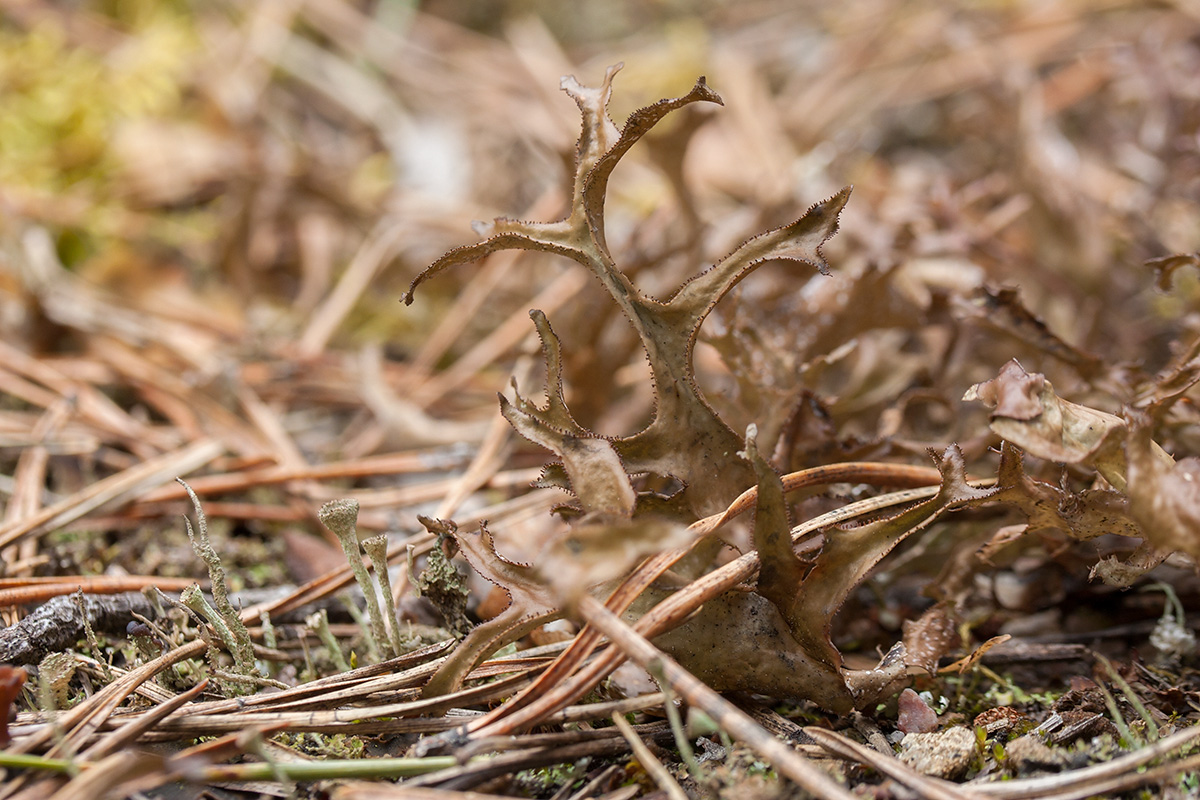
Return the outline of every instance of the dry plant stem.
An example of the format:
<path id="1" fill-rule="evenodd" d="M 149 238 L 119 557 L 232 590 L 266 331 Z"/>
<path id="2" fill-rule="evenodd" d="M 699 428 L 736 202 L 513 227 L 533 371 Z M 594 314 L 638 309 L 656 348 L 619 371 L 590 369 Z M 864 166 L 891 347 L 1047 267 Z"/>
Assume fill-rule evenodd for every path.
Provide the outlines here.
<path id="1" fill-rule="evenodd" d="M 321 710 L 242 712 L 181 716 L 177 715 L 162 721 L 155 730 L 160 733 L 172 733 L 182 737 L 205 736 L 240 730 L 252 725 L 282 725 L 301 728 L 307 732 L 344 733 L 370 730 L 372 721 L 379 721 L 386 725 L 393 718 L 439 715 L 452 708 L 499 701 L 510 695 L 515 688 L 528 680 L 528 670 L 510 669 L 507 677 L 440 697 L 354 707 Z"/>
<path id="2" fill-rule="evenodd" d="M 107 504 L 117 501 L 126 501 L 146 490 L 167 483 L 179 475 L 190 473 L 221 455 L 225 451 L 220 444 L 211 440 L 202 440 L 170 453 L 154 458 L 99 481 L 28 518 L 13 521 L 0 526 L 0 548 L 6 547 L 28 536 L 35 536 L 67 524 Z"/>
<path id="3" fill-rule="evenodd" d="M 366 778 L 380 779 L 409 777 L 436 772 L 456 766 L 457 761 L 451 756 L 420 758 L 375 758 L 282 763 L 253 763 L 211 766 L 185 772 L 182 777 L 202 784 L 221 783 L 233 781 L 276 781 L 281 777 L 296 781 Z"/>
<path id="4" fill-rule="evenodd" d="M 140 591 L 148 587 L 154 587 L 166 591 L 181 591 L 196 582 L 192 579 L 162 578 L 151 576 L 80 576 L 73 578 L 61 577 L 41 577 L 0 579 L 0 608 L 46 602 L 52 598 L 80 591 L 90 595 L 112 595 Z"/>
<path id="5" fill-rule="evenodd" d="M 621 734 L 629 744 L 634 756 L 658 786 L 670 800 L 689 800 L 687 795 L 663 765 L 653 754 L 629 723 L 619 714 L 615 714 L 610 718 Z"/>
<path id="6" fill-rule="evenodd" d="M 381 691 L 392 691 L 414 685 L 431 673 L 434 667 L 426 663 L 431 659 L 435 660 L 440 651 L 446 649 L 440 644 L 427 647 L 400 658 L 325 677 L 277 693 L 256 695 L 249 697 L 193 704 L 187 708 L 187 715 L 232 712 L 247 708 L 300 708 L 304 702 L 345 703 L 360 699 L 368 694 Z"/>
<path id="7" fill-rule="evenodd" d="M 510 752 L 484 759 L 478 759 L 471 763 L 408 781 L 405 786 L 425 786 L 436 785 L 449 790 L 463 790 L 495 778 L 510 776 L 519 771 L 554 765 L 574 763 L 582 759 L 619 758 L 628 756 L 628 745 L 618 737 L 605 738 L 554 747 L 536 748 Z"/>
<path id="8" fill-rule="evenodd" d="M 1157 784 L 1161 785 L 1185 772 L 1193 772 L 1200 768 L 1200 755 L 1193 755 L 1185 759 L 1161 765 L 1145 771 L 1135 769 L 1122 774 L 1103 780 L 1088 781 L 1082 785 L 1070 785 L 1045 795 L 1038 795 L 1034 797 L 1044 797 L 1048 800 L 1084 800 L 1091 797 L 1113 797 L 1140 787 Z"/>
<path id="9" fill-rule="evenodd" d="M 254 486 L 272 485 L 299 480 L 321 480 L 382 475 L 407 474 L 427 471 L 431 462 L 444 464 L 445 456 L 436 450 L 388 454 L 353 460 L 294 468 L 274 466 L 223 474 L 201 476 L 191 481 L 190 485 L 197 495 L 205 495 L 244 491 Z M 187 495 L 180 487 L 162 486 L 138 499 L 145 503 L 184 499 Z M 179 469 L 176 474 L 191 471 Z M 222 453 L 218 452 L 210 460 Z"/>
<path id="10" fill-rule="evenodd" d="M 579 614 L 591 625 L 608 637 L 623 654 L 647 670 L 661 669 L 673 688 L 692 706 L 704 711 L 725 731 L 748 746 L 803 789 L 824 800 L 853 800 L 854 796 L 826 773 L 766 731 L 744 712 L 727 701 L 681 667 L 672 659 L 631 628 L 595 598 L 584 594 L 579 603 Z"/>
<path id="11" fill-rule="evenodd" d="M 141 735 L 152 729 L 162 720 L 174 713 L 177 709 L 199 697 L 208 687 L 209 681 L 205 678 L 191 688 L 155 706 L 140 716 L 137 721 L 99 738 L 97 742 L 80 754 L 80 758 L 85 761 L 94 761 L 109 755 L 123 748 L 133 745 Z"/>
<path id="12" fill-rule="evenodd" d="M 783 490 L 788 493 L 803 488 L 840 483 L 860 483 L 878 486 L 915 487 L 935 486 L 941 482 L 941 475 L 936 468 L 878 462 L 846 462 L 807 469 L 782 476 Z M 708 534 L 755 506 L 759 488 L 755 486 L 745 491 L 732 502 L 727 510 L 720 514 L 707 517 L 692 524 L 689 529 L 699 534 Z"/>
<path id="13" fill-rule="evenodd" d="M 335 800 L 511 800 L 508 796 L 468 791 L 454 791 L 430 787 L 413 787 L 402 785 L 392 786 L 375 782 L 360 782 L 356 783 L 344 783 L 334 788 L 330 796 Z M 580 797 L 593 797 L 591 793 L 578 795 Z M 635 792 L 640 791 L 640 787 L 634 786 Z"/>
<path id="14" fill-rule="evenodd" d="M 73 779 L 60 789 L 49 796 L 49 800 L 88 800 L 110 796 L 111 792 L 127 782 L 159 773 L 165 779 L 167 774 L 162 774 L 162 757 L 140 751 L 132 750 L 113 754 L 93 765 L 83 774 Z"/>
<path id="15" fill-rule="evenodd" d="M 363 540 L 362 545 L 372 563 L 384 602 L 385 620 L 388 630 L 391 653 L 390 658 L 398 657 L 402 651 L 395 600 L 392 590 L 390 575 L 387 561 L 388 541 L 387 533 Z"/>

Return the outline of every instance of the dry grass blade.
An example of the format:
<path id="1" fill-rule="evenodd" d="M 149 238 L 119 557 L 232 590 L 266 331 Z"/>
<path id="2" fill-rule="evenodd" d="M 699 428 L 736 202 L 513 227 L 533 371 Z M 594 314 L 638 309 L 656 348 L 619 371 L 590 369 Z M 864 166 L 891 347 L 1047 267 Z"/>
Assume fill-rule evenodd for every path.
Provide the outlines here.
<path id="1" fill-rule="evenodd" d="M 96 743 L 80 754 L 81 758 L 91 761 L 102 759 L 112 754 L 117 750 L 134 744 L 141 735 L 150 730 L 162 720 L 169 716 L 185 704 L 194 700 L 208 688 L 208 680 L 205 679 L 190 689 L 175 696 L 142 714 L 136 722 L 126 725 L 117 731 L 100 737 Z"/>
<path id="2" fill-rule="evenodd" d="M 452 791 L 428 787 L 382 786 L 375 782 L 347 782 L 337 787 L 331 794 L 332 800 L 499 800 L 506 796 L 470 791 Z"/>
<path id="3" fill-rule="evenodd" d="M 87 488 L 27 518 L 12 521 L 0 526 L 0 549 L 30 536 L 36 536 L 52 528 L 62 526 L 110 503 L 126 502 L 148 490 L 167 484 L 179 476 L 188 474 L 222 455 L 223 447 L 215 441 L 203 440 L 186 446 L 176 451 L 158 456 L 91 485 Z"/>
<path id="4" fill-rule="evenodd" d="M 658 786 L 670 800 L 688 800 L 688 796 L 663 765 L 654 755 L 630 724 L 620 714 L 614 714 L 611 719 L 614 725 L 629 744 L 634 756 Z"/>
<path id="5" fill-rule="evenodd" d="M 198 582 L 194 579 L 167 578 L 152 576 L 82 576 L 74 577 L 63 576 L 52 578 L 16 578 L 0 579 L 0 607 L 5 607 L 41 603 L 51 598 L 82 590 L 85 594 L 114 594 L 154 587 L 164 591 L 180 591 Z"/>
<path id="6" fill-rule="evenodd" d="M 122 702 L 142 684 L 169 666 L 189 658 L 199 657 L 205 650 L 205 641 L 195 640 L 175 649 L 124 674 L 84 701 L 59 715 L 55 723 L 66 733 L 62 741 L 49 749 L 49 753 L 58 753 L 64 743 L 77 749 L 107 722 L 110 716 L 118 709 Z M 16 742 L 10 747 L 10 751 L 18 753 L 28 753 L 47 746 L 56 738 L 50 726 L 44 726 L 41 730 Z"/>
<path id="7" fill-rule="evenodd" d="M 1062 792 L 1064 797 L 1089 796 L 1104 793 L 1101 786 L 1110 780 L 1120 786 L 1122 781 L 1129 781 L 1129 785 L 1138 785 L 1133 779 L 1142 777 L 1137 771 L 1154 760 L 1169 757 L 1178 750 L 1200 740 L 1200 725 L 1193 725 L 1112 760 L 1062 774 L 980 786 L 977 790 L 980 794 L 1005 800 L 1030 800 L 1043 797 L 1052 798 Z M 1194 765 L 1196 758 L 1192 757 L 1175 764 Z"/>
<path id="8" fill-rule="evenodd" d="M 169 774 L 163 769 L 165 760 L 161 756 L 142 751 L 129 750 L 110 755 L 91 765 L 85 772 L 49 796 L 49 800 L 86 800 L 124 793 L 124 786 L 131 783 L 136 784 L 145 779 L 153 786 L 165 781 Z"/>

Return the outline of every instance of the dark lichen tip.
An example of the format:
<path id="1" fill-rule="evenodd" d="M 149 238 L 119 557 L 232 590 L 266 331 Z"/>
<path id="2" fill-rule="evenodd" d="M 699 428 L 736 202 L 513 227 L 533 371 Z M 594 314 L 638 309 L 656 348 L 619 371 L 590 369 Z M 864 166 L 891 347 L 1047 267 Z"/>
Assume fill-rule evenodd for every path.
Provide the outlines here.
<path id="1" fill-rule="evenodd" d="M 853 190 L 853 185 L 848 185 L 830 198 L 815 203 L 808 211 L 806 215 L 823 216 L 837 216 L 845 206 Z"/>

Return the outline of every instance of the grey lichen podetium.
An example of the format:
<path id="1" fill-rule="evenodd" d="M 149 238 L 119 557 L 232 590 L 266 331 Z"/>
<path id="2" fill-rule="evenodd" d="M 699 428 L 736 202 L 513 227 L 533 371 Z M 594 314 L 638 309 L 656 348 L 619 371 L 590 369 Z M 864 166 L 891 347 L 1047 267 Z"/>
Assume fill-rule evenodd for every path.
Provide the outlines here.
<path id="1" fill-rule="evenodd" d="M 220 614 L 207 603 L 198 585 L 193 585 L 184 590 L 180 596 L 180 601 L 200 618 L 208 622 L 232 654 L 239 673 L 248 675 L 255 671 L 256 667 L 251 649 L 249 660 L 245 660 L 245 654 L 240 651 L 236 637 Z"/>
<path id="2" fill-rule="evenodd" d="M 208 569 L 211 585 L 210 590 L 220 619 L 224 621 L 230 636 L 226 641 L 240 670 L 246 675 L 256 671 L 253 647 L 249 633 L 236 610 L 232 607 L 220 557 L 212 546 L 209 538 L 206 518 L 199 499 L 190 486 L 180 478 L 176 478 L 191 498 L 197 517 L 196 530 L 185 515 L 185 523 L 189 539 L 195 552 L 205 563 Z M 215 628 L 217 621 L 210 619 Z"/>
<path id="3" fill-rule="evenodd" d="M 337 499 L 324 504 L 318 512 L 318 517 L 325 526 L 338 537 L 349 565 L 365 598 L 370 624 L 370 634 L 380 646 L 386 646 L 388 639 L 375 588 L 362 561 L 361 550 L 356 528 L 359 506 L 355 499 Z"/>
<path id="4" fill-rule="evenodd" d="M 362 545 L 371 561 L 383 599 L 392 657 L 398 657 L 402 651 L 402 644 L 398 627 L 397 611 L 391 585 L 387 559 L 388 539 L 387 534 L 382 534 L 363 540 Z"/>

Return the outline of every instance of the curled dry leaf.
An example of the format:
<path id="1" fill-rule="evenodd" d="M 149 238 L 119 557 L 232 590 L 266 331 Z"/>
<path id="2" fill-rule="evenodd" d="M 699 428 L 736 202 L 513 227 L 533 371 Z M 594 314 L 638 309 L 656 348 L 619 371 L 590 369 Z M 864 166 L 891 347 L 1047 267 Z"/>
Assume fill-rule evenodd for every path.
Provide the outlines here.
<path id="1" fill-rule="evenodd" d="M 1124 459 L 1120 448 L 1125 428 L 1125 422 L 1119 417 L 1059 398 L 1050 382 L 1039 373 L 1029 374 L 1013 359 L 1002 368 L 996 379 L 970 387 L 963 400 L 979 400 L 992 407 L 991 428 L 999 436 L 1037 457 L 1068 464 L 1085 464 L 1095 467 L 1115 488 L 1124 489 Z"/>
<path id="2" fill-rule="evenodd" d="M 1167 551 L 1181 551 L 1200 558 L 1200 459 L 1191 457 L 1167 464 L 1155 451 L 1148 417 L 1138 413 L 1132 419 L 1126 446 L 1128 469 L 1130 511 L 1145 532 L 1148 544 Z"/>
<path id="3" fill-rule="evenodd" d="M 1177 549 L 1194 555 L 1200 552 L 1200 538 L 1196 535 L 1200 494 L 1193 483 L 1200 478 L 1200 461 L 1189 459 L 1179 465 L 1151 437 L 1149 416 L 1138 414 L 1136 430 L 1119 417 L 1059 398 L 1043 375 L 1027 373 L 1014 359 L 1004 366 L 996 379 L 971 387 L 964 399 L 982 401 L 993 407 L 991 429 L 1001 437 L 1038 457 L 1069 464 L 1093 466 L 1117 491 L 1093 490 L 1078 493 L 1027 477 L 1022 470 L 1019 453 L 1006 446 L 1001 465 L 1000 484 L 1004 489 L 994 498 L 1015 504 L 1029 516 L 1029 532 L 1052 528 L 1066 531 L 1075 539 L 1089 539 L 1109 532 L 1146 539 L 1126 563 L 1105 558 L 1091 572 L 1113 586 L 1126 587 Z"/>
<path id="4" fill-rule="evenodd" d="M 1028 517 L 1028 523 L 1024 532 L 1060 531 L 1077 540 L 1086 540 L 1107 534 L 1115 534 L 1132 537 L 1142 537 L 1142 531 L 1130 515 L 1128 498 L 1123 493 L 1106 489 L 1092 489 L 1076 493 L 1065 485 L 1057 486 L 1028 476 L 1024 471 L 1021 451 L 1007 442 L 1002 447 L 998 484 L 1000 488 L 993 499 L 1013 505 Z"/>
<path id="5" fill-rule="evenodd" d="M 1026 515 L 1028 522 L 1017 531 L 1010 528 L 1002 529 L 980 554 L 985 560 L 998 549 L 1021 535 L 1046 531 L 1058 531 L 1082 542 L 1108 533 L 1137 538 L 1143 537 L 1143 529 L 1130 510 L 1130 498 L 1124 493 L 1106 489 L 1091 489 L 1076 493 L 1065 484 L 1058 486 L 1032 478 L 1024 472 L 1020 450 L 1005 441 L 1002 447 L 998 484 L 1000 488 L 994 497 L 996 501 L 1010 504 Z M 1144 542 L 1125 563 L 1113 558 L 1101 559 L 1091 571 L 1091 578 L 1098 577 L 1111 587 L 1126 588 L 1134 583 L 1142 574 L 1160 564 L 1171 552 Z M 1156 464 L 1160 457 L 1154 456 Z"/>

